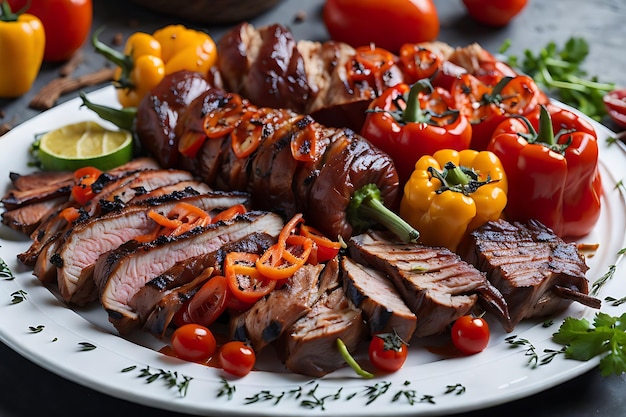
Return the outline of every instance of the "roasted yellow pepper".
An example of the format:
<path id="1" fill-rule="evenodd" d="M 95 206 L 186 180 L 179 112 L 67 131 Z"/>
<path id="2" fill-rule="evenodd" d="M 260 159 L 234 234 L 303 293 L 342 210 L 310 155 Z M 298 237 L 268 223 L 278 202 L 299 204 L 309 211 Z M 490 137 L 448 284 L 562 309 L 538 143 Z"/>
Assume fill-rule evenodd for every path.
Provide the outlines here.
<path id="1" fill-rule="evenodd" d="M 488 151 L 478 152 L 470 149 L 459 151 L 444 149 L 431 156 L 427 155 L 420 158 L 415 165 L 415 169 L 405 186 L 400 208 L 400 216 L 420 232 L 420 242 L 431 246 L 442 246 L 455 250 L 465 235 L 488 221 L 499 219 L 506 205 L 508 186 L 505 171 L 496 155 Z"/>
<path id="2" fill-rule="evenodd" d="M 29 91 L 39 73 L 42 63 L 45 45 L 45 33 L 41 21 L 35 16 L 25 13 L 13 13 L 7 1 L 2 1 L 1 5 L 0 26 L 0 59 L 2 63 L 0 67 L 0 98 L 12 98 L 20 96 Z"/>
<path id="3" fill-rule="evenodd" d="M 142 32 L 135 32 L 128 38 L 122 54 L 97 39 L 98 33 L 94 34 L 92 42 L 96 50 L 118 66 L 114 79 L 117 90 L 118 100 L 123 107 L 134 107 L 138 106 L 142 98 L 152 89 L 158 85 L 165 75 L 182 70 L 187 70 L 206 74 L 215 63 L 217 56 L 216 46 L 212 38 L 206 33 L 187 28 L 182 25 L 170 25 L 155 31 L 152 35 Z"/>

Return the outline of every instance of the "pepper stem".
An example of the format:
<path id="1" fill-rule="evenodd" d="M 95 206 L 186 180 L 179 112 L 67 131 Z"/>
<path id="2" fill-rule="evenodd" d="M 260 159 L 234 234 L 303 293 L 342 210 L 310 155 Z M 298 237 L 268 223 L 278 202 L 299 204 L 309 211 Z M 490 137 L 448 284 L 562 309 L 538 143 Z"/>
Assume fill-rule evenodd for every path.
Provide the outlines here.
<path id="1" fill-rule="evenodd" d="M 343 341 L 339 338 L 336 338 L 336 344 L 338 349 L 343 358 L 350 367 L 360 376 L 364 378 L 373 378 L 375 375 L 363 369 L 349 352 L 347 347 Z"/>
<path id="2" fill-rule="evenodd" d="M 541 105 L 540 110 L 539 124 L 539 128 L 537 133 L 536 142 L 540 142 L 545 144 L 551 147 L 555 144 L 555 137 L 549 112 L 545 106 Z"/>
<path id="3" fill-rule="evenodd" d="M 137 109 L 131 107 L 120 109 L 118 109 L 102 105 L 96 104 L 88 100 L 84 92 L 80 92 L 79 94 L 82 101 L 82 105 L 95 112 L 98 116 L 107 121 L 111 122 L 120 128 L 131 131 L 133 130 L 134 123 L 137 111 Z"/>
<path id="4" fill-rule="evenodd" d="M 354 229 L 359 230 L 363 230 L 377 223 L 382 225 L 399 237 L 403 242 L 412 243 L 416 243 L 420 236 L 419 232 L 404 220 L 397 214 L 385 206 L 382 200 L 378 187 L 374 184 L 367 184 L 353 194 L 351 201 L 347 209 L 348 220 Z"/>
<path id="5" fill-rule="evenodd" d="M 405 123 L 420 122 L 425 120 L 424 112 L 421 108 L 419 100 L 419 93 L 432 90 L 432 85 L 428 79 L 421 79 L 412 85 L 406 98 L 406 107 L 402 114 L 402 119 Z"/>
<path id="6" fill-rule="evenodd" d="M 130 88 L 134 87 L 129 80 L 130 74 L 133 69 L 134 65 L 132 57 L 121 52 L 100 41 L 98 38 L 100 33 L 105 29 L 101 28 L 95 31 L 91 39 L 92 44 L 96 52 L 104 56 L 105 58 L 121 68 L 122 73 L 117 82 L 121 88 Z"/>

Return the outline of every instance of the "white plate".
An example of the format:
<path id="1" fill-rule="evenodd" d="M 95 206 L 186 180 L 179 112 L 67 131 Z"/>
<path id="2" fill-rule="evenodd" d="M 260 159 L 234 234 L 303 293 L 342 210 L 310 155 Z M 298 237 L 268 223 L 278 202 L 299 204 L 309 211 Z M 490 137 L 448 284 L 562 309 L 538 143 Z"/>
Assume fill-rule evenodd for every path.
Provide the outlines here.
<path id="1" fill-rule="evenodd" d="M 408 362 L 399 372 L 371 380 L 357 378 L 350 369 L 344 369 L 317 380 L 282 371 L 270 348 L 259 360 L 265 371 L 255 371 L 241 379 L 225 378 L 220 370 L 174 359 L 155 352 L 164 344 L 141 332 L 131 340 L 119 337 L 107 320 L 103 310 L 98 304 L 86 309 L 69 309 L 55 294 L 54 289 L 45 287 L 15 257 L 30 246 L 27 238 L 3 226 L 0 230 L 0 257 L 6 261 L 16 279 L 0 279 L 0 339 L 14 350 L 41 366 L 66 378 L 110 395 L 153 407 L 199 415 L 243 415 L 302 416 L 313 415 L 364 416 L 441 415 L 484 408 L 528 396 L 571 379 L 596 366 L 599 361 L 579 362 L 565 359 L 560 354 L 545 366 L 529 367 L 526 348 L 514 347 L 504 341 L 506 335 L 497 323 L 491 323 L 492 339 L 485 352 L 469 357 L 446 359 L 428 352 L 423 345 L 437 342 L 429 339 L 413 343 Z M 606 138 L 613 134 L 596 123 L 601 149 L 600 156 L 604 190 L 602 214 L 595 230 L 580 242 L 600 244 L 599 251 L 588 260 L 590 281 L 594 281 L 608 271 L 610 265 L 618 264 L 617 276 L 625 274 L 624 262 L 619 262 L 618 251 L 626 246 L 626 205 L 623 193 L 615 184 L 626 177 L 626 154 L 615 145 L 608 147 Z M 77 99 L 46 112 L 13 130 L 0 139 L 0 164 L 4 172 L 28 173 L 28 150 L 34 135 L 65 124 L 85 120 L 99 120 L 92 112 L 80 107 Z M 531 341 L 541 357 L 544 349 L 560 349 L 550 339 L 565 316 L 592 318 L 596 311 L 574 304 L 547 328 L 540 321 L 520 324 L 512 334 Z M 151 383 L 139 371 L 147 367 L 153 372 L 164 371 L 176 372 L 179 383 L 184 376 L 192 378 L 184 396 L 160 378 Z M 601 291 L 600 298 L 610 295 L 617 298 L 626 295 L 626 281 L 613 279 Z M 89 95 L 94 102 L 112 105 L 116 102 L 113 89 L 109 87 Z M 612 315 L 622 314 L 626 307 L 603 304 L 602 310 Z M 229 397 L 224 390 L 226 382 L 235 389 Z M 446 393 L 447 387 L 457 385 L 465 389 Z M 14 296 L 22 294 L 24 301 L 12 304 Z M 250 404 L 248 399 L 265 394 L 264 398 Z M 91 350 L 83 350 L 83 342 L 96 346 Z M 374 388 L 379 395 L 375 397 L 369 395 Z M 41 332 L 32 331 L 38 326 L 44 326 Z"/>

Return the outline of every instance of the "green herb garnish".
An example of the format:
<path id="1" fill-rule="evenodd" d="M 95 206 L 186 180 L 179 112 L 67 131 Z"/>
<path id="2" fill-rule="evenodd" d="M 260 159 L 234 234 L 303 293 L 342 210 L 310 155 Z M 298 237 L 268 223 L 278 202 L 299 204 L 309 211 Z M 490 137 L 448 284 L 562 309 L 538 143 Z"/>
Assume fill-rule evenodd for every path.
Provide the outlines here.
<path id="1" fill-rule="evenodd" d="M 596 76 L 589 76 L 583 69 L 583 64 L 589 53 L 589 45 L 585 39 L 571 36 L 561 48 L 557 46 L 555 42 L 550 42 L 536 53 L 528 49 L 524 50 L 523 58 L 513 55 L 505 57 L 508 63 L 522 72 L 532 77 L 542 90 L 559 100 L 579 110 L 595 120 L 600 121 L 607 113 L 603 101 L 603 96 L 616 87 L 614 83 L 599 82 Z M 503 44 L 501 52 L 505 53 L 511 42 Z"/>
<path id="2" fill-rule="evenodd" d="M 558 330 L 553 336 L 554 341 L 565 346 L 565 357 L 585 362 L 597 356 L 603 355 L 600 361 L 600 371 L 604 377 L 612 374 L 619 375 L 626 372 L 626 312 L 617 318 L 602 312 L 597 312 L 592 324 L 586 319 L 566 318 Z"/>

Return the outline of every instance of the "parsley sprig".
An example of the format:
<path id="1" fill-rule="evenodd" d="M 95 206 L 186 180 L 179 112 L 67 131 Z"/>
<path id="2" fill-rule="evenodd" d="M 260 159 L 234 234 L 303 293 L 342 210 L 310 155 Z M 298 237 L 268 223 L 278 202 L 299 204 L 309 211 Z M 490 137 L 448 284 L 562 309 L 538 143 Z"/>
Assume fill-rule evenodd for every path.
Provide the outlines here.
<path id="1" fill-rule="evenodd" d="M 612 374 L 619 375 L 626 372 L 626 312 L 617 318 L 605 313 L 597 312 L 592 323 L 585 319 L 566 318 L 558 330 L 553 336 L 553 341 L 566 346 L 565 357 L 581 361 L 587 361 L 597 356 L 604 355 L 600 361 L 600 371 L 604 377 Z"/>
<path id="2" fill-rule="evenodd" d="M 589 76 L 583 68 L 584 63 L 589 53 L 589 46 L 585 38 L 575 37 L 570 37 L 561 48 L 554 42 L 550 42 L 536 53 L 529 49 L 525 50 L 521 58 L 514 55 L 506 56 L 506 60 L 510 65 L 533 78 L 540 88 L 555 98 L 579 110 L 599 122 L 607 113 L 602 99 L 604 95 L 615 88 L 615 83 L 599 82 L 597 76 Z M 505 53 L 510 45 L 509 41 L 502 46 L 500 52 Z"/>

